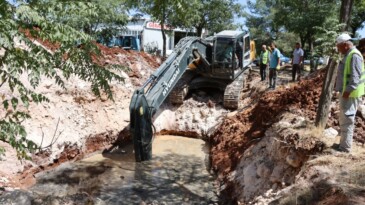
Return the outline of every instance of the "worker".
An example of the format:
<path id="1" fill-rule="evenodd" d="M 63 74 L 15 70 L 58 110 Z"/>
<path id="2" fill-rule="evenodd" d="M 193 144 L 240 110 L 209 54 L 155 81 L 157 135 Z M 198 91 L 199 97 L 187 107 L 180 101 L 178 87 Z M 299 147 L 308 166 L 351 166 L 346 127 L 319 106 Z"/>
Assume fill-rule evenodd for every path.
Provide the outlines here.
<path id="1" fill-rule="evenodd" d="M 267 69 L 269 64 L 269 52 L 266 47 L 266 45 L 262 45 L 262 50 L 260 54 L 260 60 L 259 58 L 260 62 L 259 63 L 260 67 L 260 71 L 261 81 L 264 81 L 266 78 Z"/>
<path id="2" fill-rule="evenodd" d="M 233 44 L 234 43 L 230 42 L 225 46 L 224 55 L 224 60 L 228 62 L 231 62 L 233 54 Z"/>
<path id="3" fill-rule="evenodd" d="M 292 67 L 292 81 L 294 82 L 296 78 L 296 73 L 298 73 L 298 79 L 296 80 L 300 80 L 301 71 L 304 61 L 304 52 L 301 47 L 301 45 L 298 41 L 295 45 L 295 48 L 293 52 Z"/>
<path id="4" fill-rule="evenodd" d="M 238 63 L 238 66 L 239 68 L 243 68 L 243 45 L 241 45 L 239 41 L 237 41 L 236 46 L 236 55 Z"/>
<path id="5" fill-rule="evenodd" d="M 278 65 L 280 65 L 280 54 L 281 56 L 279 49 L 276 48 L 276 45 L 273 41 L 271 44 L 271 48 L 272 52 L 270 56 L 269 63 L 269 88 L 274 89 L 275 89 L 276 86 L 277 70 Z"/>
<path id="6" fill-rule="evenodd" d="M 338 36 L 336 40 L 336 46 L 339 52 L 344 55 L 344 56 L 338 67 L 338 73 L 336 83 L 336 91 L 340 92 L 339 102 L 340 114 L 339 118 L 340 130 L 340 144 L 333 147 L 337 151 L 345 152 L 350 153 L 352 146 L 355 118 L 358 106 L 360 104 L 361 98 L 364 94 L 365 81 L 365 77 L 364 60 L 362 55 L 359 50 L 357 50 L 351 41 L 351 37 L 345 33 Z"/>

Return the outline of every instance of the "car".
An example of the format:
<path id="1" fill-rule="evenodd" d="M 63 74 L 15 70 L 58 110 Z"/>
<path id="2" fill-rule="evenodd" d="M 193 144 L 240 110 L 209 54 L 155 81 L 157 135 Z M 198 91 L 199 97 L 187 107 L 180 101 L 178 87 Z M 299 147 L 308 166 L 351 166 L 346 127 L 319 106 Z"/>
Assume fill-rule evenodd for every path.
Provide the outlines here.
<path id="1" fill-rule="evenodd" d="M 319 65 L 323 65 L 324 63 L 324 58 L 322 57 L 318 57 L 320 58 L 315 58 L 313 59 L 314 61 L 315 64 L 317 60 L 318 64 Z M 304 63 L 305 65 L 309 65 L 310 63 L 310 59 L 306 59 L 305 61 L 304 59 Z"/>
<path id="2" fill-rule="evenodd" d="M 260 58 L 257 58 L 254 60 L 253 61 L 252 63 L 256 66 L 259 66 L 260 60 Z"/>
<path id="3" fill-rule="evenodd" d="M 280 61 L 281 63 L 279 64 L 283 65 L 285 63 L 290 63 L 291 59 L 290 58 L 285 56 L 282 54 L 280 56 Z"/>

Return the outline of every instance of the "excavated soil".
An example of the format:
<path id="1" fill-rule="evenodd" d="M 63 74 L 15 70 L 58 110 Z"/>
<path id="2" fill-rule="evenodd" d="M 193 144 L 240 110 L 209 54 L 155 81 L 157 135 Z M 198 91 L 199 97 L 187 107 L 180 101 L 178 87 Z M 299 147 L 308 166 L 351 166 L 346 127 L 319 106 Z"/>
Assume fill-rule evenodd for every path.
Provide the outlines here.
<path id="1" fill-rule="evenodd" d="M 279 113 L 293 109 L 301 109 L 304 115 L 308 118 L 312 120 L 315 118 L 315 111 L 318 104 L 321 87 L 325 73 L 321 70 L 316 77 L 302 81 L 297 85 L 294 84 L 287 88 L 282 87 L 274 91 L 266 92 L 261 95 L 256 95 L 257 99 L 259 97 L 257 105 L 242 112 L 236 114 L 235 116 L 225 119 L 219 127 L 212 138 L 212 142 L 214 146 L 212 151 L 213 167 L 224 175 L 231 171 L 236 165 L 238 161 L 242 156 L 245 149 L 253 143 L 264 136 L 264 132 L 274 123 L 278 121 Z"/>
<path id="2" fill-rule="evenodd" d="M 180 106 L 175 106 L 166 101 L 162 106 L 154 121 L 158 132 L 163 133 L 186 135 L 200 137 L 208 141 L 211 145 L 211 155 L 212 167 L 217 173 L 223 195 L 227 196 L 227 202 L 246 203 L 250 201 L 260 204 L 268 204 L 255 197 L 264 195 L 271 190 L 283 190 L 281 195 L 270 196 L 273 203 L 286 204 L 276 196 L 283 196 L 289 191 L 285 187 L 295 182 L 303 164 L 312 160 L 309 156 L 322 152 L 325 147 L 311 132 L 303 142 L 298 131 L 314 120 L 325 75 L 325 70 L 320 70 L 311 74 L 298 83 L 288 83 L 287 77 L 291 74 L 284 70 L 279 73 L 279 88 L 274 91 L 266 89 L 267 82 L 259 82 L 259 76 L 257 71 L 251 71 L 248 76 L 248 83 L 243 89 L 243 96 L 238 110 L 233 112 L 223 108 L 222 103 L 221 93 L 215 94 L 205 90 L 199 90 L 191 93 L 185 103 Z M 97 100 L 85 89 L 89 87 L 85 82 L 81 82 L 77 79 L 73 79 L 67 92 L 61 89 L 48 89 L 55 87 L 49 82 L 40 90 L 44 93 L 51 93 L 50 98 L 58 96 L 53 105 L 46 105 L 40 108 L 31 107 L 35 113 L 39 112 L 39 118 L 35 117 L 33 122 L 28 122 L 27 126 L 31 128 L 29 134 L 34 137 L 40 137 L 36 129 L 42 127 L 50 133 L 54 132 L 54 124 L 45 122 L 62 118 L 60 124 L 65 127 L 67 137 L 60 139 L 48 149 L 35 153 L 32 157 L 34 162 L 24 161 L 22 165 L 16 160 L 15 151 L 8 147 L 8 160 L 0 163 L 0 167 L 6 167 L 10 164 L 15 171 L 0 172 L 0 187 L 27 187 L 34 183 L 34 174 L 52 168 L 66 161 L 80 159 L 95 151 L 105 149 L 111 149 L 121 143 L 130 140 L 128 129 L 129 117 L 128 108 L 130 98 L 134 89 L 142 84 L 160 64 L 162 60 L 142 52 L 128 51 L 117 48 L 110 48 L 97 44 L 103 56 L 93 58 L 101 66 L 114 65 L 120 65 L 129 68 L 122 75 L 126 80 L 124 85 L 113 84 L 113 90 L 115 94 L 115 103 L 104 98 Z M 314 196 L 310 198 L 326 203 L 343 201 L 345 203 L 351 201 L 342 189 L 331 186 L 313 188 L 327 197 Z M 365 143 L 365 119 L 359 113 L 356 117 L 355 142 Z M 337 100 L 333 99 L 331 114 L 327 126 L 339 130 L 338 123 L 338 109 Z M 304 185 L 316 175 L 315 171 L 308 171 L 300 176 Z M 284 166 L 283 174 L 289 175 L 283 185 L 280 174 L 274 173 L 268 178 L 266 171 L 272 169 L 279 173 Z M 50 113 L 56 108 L 60 108 L 64 116 L 50 117 Z M 58 46 L 45 41 L 39 41 L 52 51 Z M 258 160 L 255 155 L 264 149 L 268 150 L 260 156 L 272 161 Z M 277 157 L 269 155 L 279 150 L 284 150 L 282 156 Z M 258 189 L 248 189 L 247 184 L 256 184 Z M 354 163 L 364 158 L 351 158 L 349 163 Z M 316 187 L 321 181 L 316 181 L 309 186 Z M 282 165 L 275 167 L 272 163 L 276 161 Z M 280 145 L 274 145 L 277 140 L 282 141 Z M 290 150 L 284 146 L 296 147 Z M 257 175 L 262 178 L 256 182 Z M 306 200 L 305 193 L 301 196 Z M 261 170 L 257 174 L 254 170 Z"/>
<path id="3" fill-rule="evenodd" d="M 255 196 L 263 195 L 272 185 L 276 190 L 279 187 L 268 179 L 277 178 L 278 173 L 272 173 L 273 176 L 266 179 L 265 183 L 258 185 L 256 179 L 260 173 L 256 173 L 265 157 L 260 161 L 254 162 L 259 158 L 266 155 L 267 161 L 265 165 L 269 164 L 268 169 L 274 169 L 273 163 L 286 164 L 287 160 L 294 157 L 290 154 L 282 157 L 282 159 L 270 159 L 274 157 L 258 150 L 252 152 L 259 144 L 265 144 L 260 147 L 270 147 L 268 152 L 274 155 L 283 150 L 287 153 L 292 151 L 285 148 L 278 148 L 273 152 L 271 147 L 274 141 L 266 142 L 270 137 L 274 136 L 285 143 L 285 146 L 296 146 L 294 158 L 299 158 L 301 164 L 308 160 L 308 156 L 322 152 L 325 144 L 316 138 L 298 146 L 298 142 L 302 142 L 302 136 L 299 131 L 303 126 L 308 130 L 308 124 L 313 124 L 325 75 L 325 70 L 320 70 L 308 76 L 297 84 L 288 84 L 280 86 L 278 90 L 272 91 L 262 90 L 251 96 L 251 100 L 258 103 L 247 107 L 247 109 L 225 119 L 217 128 L 211 139 L 212 146 L 211 155 L 213 168 L 217 171 L 222 184 L 221 189 L 224 195 L 228 195 L 229 200 L 248 203 L 253 200 Z M 293 115 L 297 116 L 288 121 L 287 124 L 296 124 L 302 117 L 308 121 L 306 124 L 296 128 L 297 131 L 281 134 L 283 128 L 273 131 L 271 130 L 274 124 L 283 121 L 288 120 L 283 115 L 286 111 Z M 360 142 L 362 144 L 365 138 L 363 129 L 364 125 L 364 118 L 358 113 L 356 117 L 356 127 L 354 135 L 355 143 Z M 327 127 L 331 127 L 339 131 L 337 116 L 338 112 L 338 100 L 334 99 Z M 294 183 L 294 177 L 299 173 L 300 169 L 285 165 L 278 166 L 279 173 L 289 173 L 289 184 Z M 246 185 L 250 184 L 258 189 L 245 187 L 241 184 L 247 181 Z M 245 162 L 245 158 L 249 157 L 252 153 L 255 157 Z M 311 133 L 309 139 L 316 135 L 321 135 L 321 133 Z M 333 200 L 340 198 L 342 196 L 333 194 Z M 253 170 L 254 174 L 250 174 Z M 329 196 L 328 200 L 332 200 Z"/>

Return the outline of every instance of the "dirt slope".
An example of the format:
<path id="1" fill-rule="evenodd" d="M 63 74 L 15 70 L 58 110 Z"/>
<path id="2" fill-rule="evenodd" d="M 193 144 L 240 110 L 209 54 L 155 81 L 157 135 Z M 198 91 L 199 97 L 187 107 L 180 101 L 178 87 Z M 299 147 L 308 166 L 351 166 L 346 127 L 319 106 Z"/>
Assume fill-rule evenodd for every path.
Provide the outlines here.
<path id="1" fill-rule="evenodd" d="M 40 105 L 31 104 L 29 108 L 31 111 L 32 119 L 26 121 L 24 124 L 27 130 L 28 138 L 34 141 L 44 149 L 32 156 L 34 162 L 28 161 L 18 161 L 16 157 L 16 153 L 11 147 L 6 146 L 7 151 L 6 155 L 0 163 L 0 186 L 20 187 L 29 185 L 31 183 L 27 177 L 48 167 L 52 167 L 62 162 L 76 158 L 108 146 L 115 141 L 119 134 L 129 123 L 129 106 L 130 98 L 135 88 L 143 83 L 159 65 L 161 60 L 144 52 L 128 51 L 118 48 L 110 48 L 97 44 L 101 52 L 101 56 L 97 58 L 99 64 L 104 65 L 112 64 L 117 65 L 121 65 L 129 69 L 127 69 L 118 74 L 125 78 L 125 83 L 110 82 L 114 95 L 114 101 L 108 99 L 103 95 L 100 100 L 91 93 L 90 84 L 73 76 L 67 81 L 65 90 L 57 86 L 53 80 L 43 77 L 42 84 L 35 90 L 49 98 L 51 102 Z M 10 91 L 3 87 L 0 91 L 4 96 L 11 96 Z M 47 42 L 41 41 L 44 46 L 50 49 L 58 49 Z M 22 78 L 25 83 L 26 80 L 26 73 Z"/>
<path id="2" fill-rule="evenodd" d="M 253 105 L 231 117 L 226 118 L 216 130 L 212 138 L 212 166 L 218 173 L 222 184 L 221 189 L 238 203 L 244 204 L 250 202 L 260 204 L 268 204 L 271 199 L 287 198 L 291 194 L 279 194 L 279 190 L 291 185 L 315 187 L 316 183 L 307 178 L 300 172 L 311 173 L 323 168 L 319 166 L 312 170 L 305 166 L 311 155 L 323 154 L 327 156 L 326 151 L 333 142 L 338 142 L 338 139 L 330 139 L 331 143 L 325 142 L 323 133 L 313 128 L 313 123 L 318 105 L 322 84 L 325 74 L 324 69 L 312 74 L 297 84 L 291 84 L 285 85 L 274 91 L 270 91 L 257 89 L 258 93 L 252 98 Z M 359 112 L 356 118 L 357 122 L 354 136 L 355 144 L 363 142 L 365 138 L 363 129 L 364 125 L 364 119 Z M 331 109 L 331 115 L 326 127 L 332 127 L 339 131 L 337 116 L 338 112 L 337 100 L 335 98 Z M 341 198 L 341 196 L 330 193 L 328 198 L 318 199 L 323 201 Z M 349 195 L 344 194 L 341 199 L 348 200 Z M 315 190 L 308 188 L 310 193 L 315 192 Z M 297 182 L 297 178 L 302 178 L 301 182 Z M 360 154 L 359 158 L 365 157 Z M 348 160 L 352 161 L 350 156 Z"/>

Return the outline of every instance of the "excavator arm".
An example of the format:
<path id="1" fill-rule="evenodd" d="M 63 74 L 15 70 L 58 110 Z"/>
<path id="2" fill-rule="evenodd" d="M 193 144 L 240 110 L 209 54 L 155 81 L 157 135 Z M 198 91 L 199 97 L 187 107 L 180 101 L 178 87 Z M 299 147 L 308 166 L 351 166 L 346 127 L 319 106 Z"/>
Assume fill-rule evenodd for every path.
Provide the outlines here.
<path id="1" fill-rule="evenodd" d="M 183 75 L 187 68 L 198 67 L 206 69 L 209 69 L 209 64 L 205 57 L 208 44 L 202 39 L 195 37 L 187 37 L 179 41 L 174 50 L 167 59 L 151 76 L 143 85 L 133 93 L 130 105 L 130 128 L 134 143 L 134 148 L 136 161 L 144 161 L 152 159 L 152 141 L 154 132 L 152 120 L 154 115 L 165 100 L 178 81 Z"/>

